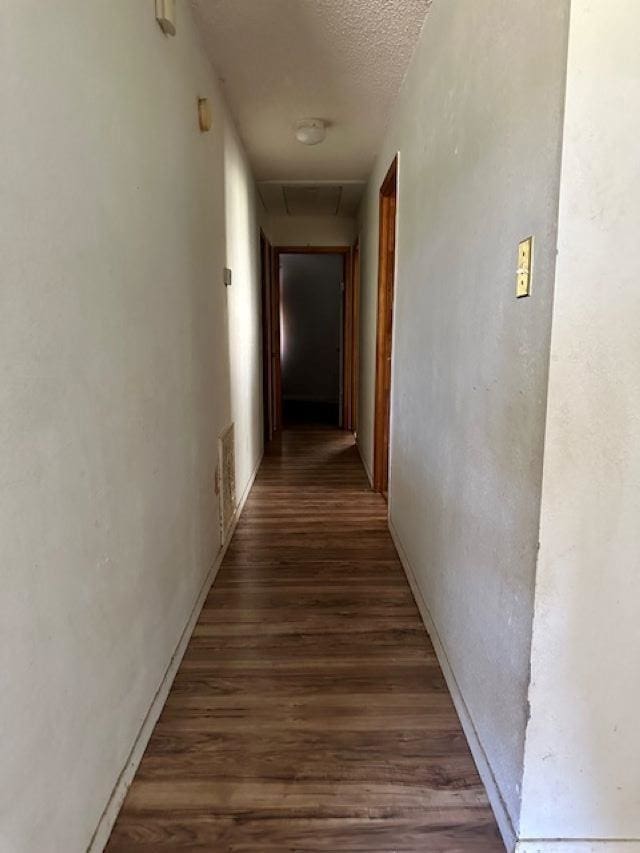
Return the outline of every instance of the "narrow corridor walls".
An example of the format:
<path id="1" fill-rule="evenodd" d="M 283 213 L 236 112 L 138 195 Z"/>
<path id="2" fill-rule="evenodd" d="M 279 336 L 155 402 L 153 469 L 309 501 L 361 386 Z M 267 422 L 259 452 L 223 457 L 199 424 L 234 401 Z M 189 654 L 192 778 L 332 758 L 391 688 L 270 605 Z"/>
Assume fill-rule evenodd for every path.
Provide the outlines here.
<path id="1" fill-rule="evenodd" d="M 3 4 L 0 67 L 3 82 L 0 175 L 0 450 L 0 727 L 3 743 L 0 782 L 0 850 L 15 853 L 86 851 L 129 756 L 148 713 L 157 713 L 165 674 L 221 549 L 215 478 L 218 433 L 235 421 L 237 495 L 242 496 L 261 457 L 258 246 L 253 179 L 186 3 L 180 3 L 176 38 L 167 38 L 155 23 L 153 2 L 9 0 Z M 211 134 L 199 132 L 197 98 L 209 97 L 214 118 Z M 233 268 L 233 287 L 223 287 L 223 267 Z"/>

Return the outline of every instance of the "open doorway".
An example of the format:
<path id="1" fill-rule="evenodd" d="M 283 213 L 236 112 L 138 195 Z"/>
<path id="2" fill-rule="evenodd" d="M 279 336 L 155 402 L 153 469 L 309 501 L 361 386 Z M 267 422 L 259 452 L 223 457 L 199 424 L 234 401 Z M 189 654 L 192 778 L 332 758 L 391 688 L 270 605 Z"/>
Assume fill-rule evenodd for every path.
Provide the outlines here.
<path id="1" fill-rule="evenodd" d="M 337 427 L 341 425 L 342 365 L 344 354 L 343 321 L 344 259 L 341 253 L 279 252 L 280 304 L 280 352 L 281 358 L 283 423 L 285 427 L 311 424 Z"/>
<path id="2" fill-rule="evenodd" d="M 270 247 L 265 237 L 261 235 L 263 282 L 263 331 L 265 437 L 268 441 L 280 428 L 305 424 L 323 425 L 351 430 L 355 428 L 355 408 L 357 315 L 353 289 L 353 253 L 351 247 Z"/>
<path id="3" fill-rule="evenodd" d="M 275 253 L 264 232 L 260 229 L 260 252 L 262 303 L 262 343 L 263 377 L 263 432 L 265 441 L 269 442 L 281 428 L 282 422 L 281 400 L 279 294 L 275 265 Z"/>
<path id="4" fill-rule="evenodd" d="M 374 460 L 373 483 L 375 490 L 386 496 L 388 491 L 389 468 L 391 379 L 394 285 L 396 246 L 397 168 L 397 158 L 395 158 L 380 188 L 379 209 L 379 259 L 376 359 L 375 421 L 374 424 Z"/>

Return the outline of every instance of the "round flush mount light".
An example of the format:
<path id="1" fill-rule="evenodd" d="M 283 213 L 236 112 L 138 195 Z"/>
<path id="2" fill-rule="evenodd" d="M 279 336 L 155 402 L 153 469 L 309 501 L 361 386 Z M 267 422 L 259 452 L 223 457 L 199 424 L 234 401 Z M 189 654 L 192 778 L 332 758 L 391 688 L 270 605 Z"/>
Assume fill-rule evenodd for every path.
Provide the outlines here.
<path id="1" fill-rule="evenodd" d="M 304 119 L 299 121 L 296 127 L 296 137 L 299 142 L 306 145 L 315 145 L 323 141 L 326 135 L 326 123 L 321 119 Z"/>

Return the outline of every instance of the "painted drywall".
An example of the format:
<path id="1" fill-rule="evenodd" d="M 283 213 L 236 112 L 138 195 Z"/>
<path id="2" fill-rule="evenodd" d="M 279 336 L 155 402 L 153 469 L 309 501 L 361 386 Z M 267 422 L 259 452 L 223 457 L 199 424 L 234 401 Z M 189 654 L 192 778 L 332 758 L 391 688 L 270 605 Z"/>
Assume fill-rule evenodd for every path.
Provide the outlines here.
<path id="1" fill-rule="evenodd" d="M 640 849 L 640 658 L 640 572 L 640 374 L 640 297 L 637 246 L 640 217 L 640 164 L 637 141 L 637 118 L 640 108 L 640 5 L 634 0 L 603 4 L 590 0 L 572 0 L 556 280 L 532 664 L 531 717 L 527 735 L 521 828 L 524 838 L 603 840 L 597 850 L 618 850 L 616 839 L 637 839 L 633 849 Z M 574 850 L 569 841 L 548 845 L 544 850 Z"/>
<path id="2" fill-rule="evenodd" d="M 355 239 L 356 227 L 356 220 L 348 217 L 328 216 L 286 216 L 268 215 L 265 220 L 265 230 L 273 245 L 290 246 L 347 246 L 352 245 Z"/>
<path id="3" fill-rule="evenodd" d="M 344 276 L 344 256 L 333 254 L 284 254 L 280 256 L 281 308 L 282 392 L 284 400 L 331 403 L 338 404 L 340 391 L 340 365 L 342 284 Z"/>
<path id="4" fill-rule="evenodd" d="M 214 479 L 219 431 L 235 420 L 239 495 L 261 453 L 257 247 L 252 179 L 185 2 L 178 5 L 178 37 L 166 38 L 155 23 L 153 2 L 9 0 L 3 4 L 0 37 L 2 120 L 0 171 L 0 576 L 0 725 L 3 749 L 0 765 L 0 850 L 12 853 L 78 853 L 85 851 L 220 547 Z M 212 99 L 214 130 L 203 136 L 197 126 L 196 101 L 203 94 Z M 221 283 L 224 265 L 234 268 L 234 284 L 227 292 Z"/>
<path id="5" fill-rule="evenodd" d="M 398 242 L 392 380 L 390 519 L 429 610 L 450 671 L 499 790 L 493 805 L 508 810 L 502 828 L 511 837 L 518 826 L 528 686 L 555 250 L 568 17 L 568 0 L 486 0 L 436 0 L 428 17 L 362 206 L 360 226 L 362 244 L 361 369 L 358 441 L 367 467 L 371 469 L 377 296 L 378 190 L 395 153 L 399 152 Z M 515 300 L 517 241 L 533 233 L 536 241 L 533 296 Z"/>

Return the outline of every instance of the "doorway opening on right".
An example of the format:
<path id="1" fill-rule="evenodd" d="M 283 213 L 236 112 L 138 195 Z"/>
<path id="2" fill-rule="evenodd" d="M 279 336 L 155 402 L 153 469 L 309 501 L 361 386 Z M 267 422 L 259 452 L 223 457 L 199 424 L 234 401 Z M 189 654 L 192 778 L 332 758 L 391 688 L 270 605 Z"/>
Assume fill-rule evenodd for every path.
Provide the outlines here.
<path id="1" fill-rule="evenodd" d="M 278 246 L 268 250 L 266 238 L 262 234 L 263 262 L 263 342 L 265 440 L 269 440 L 283 428 L 310 425 L 354 431 L 356 425 L 358 312 L 354 281 L 355 249 L 349 246 L 286 247 Z"/>
<path id="2" fill-rule="evenodd" d="M 380 189 L 379 206 L 379 250 L 376 355 L 376 373 L 374 431 L 373 488 L 386 497 L 388 492 L 391 415 L 391 389 L 393 337 L 393 312 L 395 275 L 397 187 L 397 156 L 390 167 Z"/>

